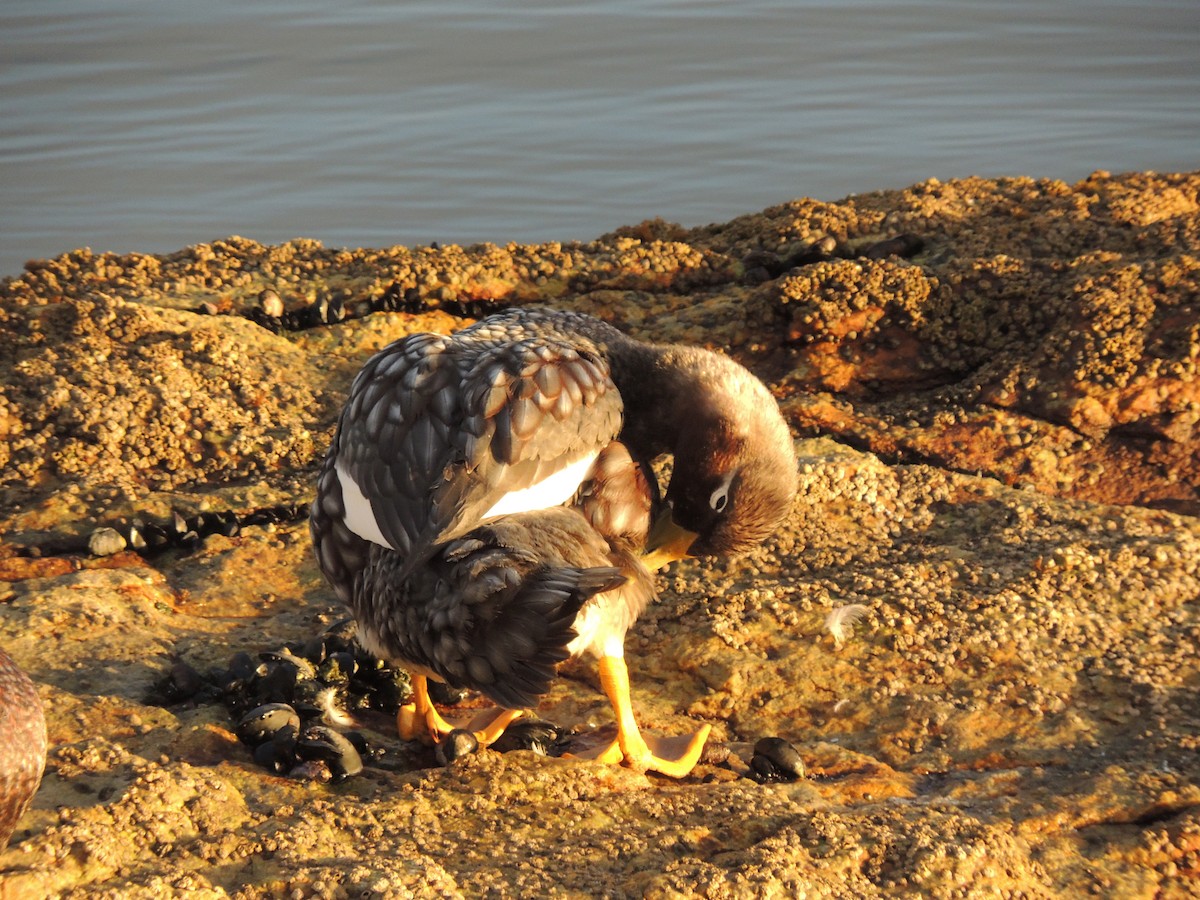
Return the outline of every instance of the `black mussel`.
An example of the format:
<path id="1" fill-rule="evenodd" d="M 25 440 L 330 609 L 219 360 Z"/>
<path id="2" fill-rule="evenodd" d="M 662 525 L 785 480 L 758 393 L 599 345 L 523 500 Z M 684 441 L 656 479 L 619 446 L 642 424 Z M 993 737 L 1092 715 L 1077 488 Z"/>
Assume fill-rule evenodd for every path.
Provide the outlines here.
<path id="1" fill-rule="evenodd" d="M 348 652 L 338 652 L 330 655 L 320 666 L 317 673 L 320 679 L 330 684 L 347 684 L 356 672 L 356 666 L 353 654 Z"/>
<path id="2" fill-rule="evenodd" d="M 212 524 L 208 526 L 210 533 L 216 533 L 228 537 L 235 536 L 240 530 L 240 524 L 237 515 L 231 512 L 213 514 Z"/>
<path id="3" fill-rule="evenodd" d="M 187 519 L 177 510 L 172 512 L 171 529 L 176 537 L 180 537 L 187 533 L 190 529 Z"/>
<path id="4" fill-rule="evenodd" d="M 272 741 L 268 741 L 255 747 L 253 754 L 254 761 L 267 770 L 277 774 L 283 774 L 292 769 L 296 762 L 294 753 L 282 748 Z"/>
<path id="5" fill-rule="evenodd" d="M 240 719 L 236 727 L 236 732 L 240 740 L 252 746 L 271 740 L 278 731 L 289 726 L 298 730 L 300 723 L 300 718 L 295 709 L 284 703 L 268 703 L 251 710 Z"/>
<path id="6" fill-rule="evenodd" d="M 271 736 L 270 741 L 277 746 L 280 750 L 290 754 L 295 754 L 296 746 L 299 736 L 300 726 L 290 720 L 289 722 L 279 729 Z"/>
<path id="7" fill-rule="evenodd" d="M 316 666 L 320 666 L 327 658 L 328 652 L 325 640 L 323 635 L 318 635 L 306 640 L 299 654 Z"/>
<path id="8" fill-rule="evenodd" d="M 531 750 L 542 755 L 554 755 L 563 734 L 562 730 L 550 723 L 534 719 L 521 718 L 510 724 L 503 733 L 490 747 L 499 752 L 508 752 L 514 750 Z"/>
<path id="9" fill-rule="evenodd" d="M 165 686 L 168 700 L 172 703 L 190 699 L 200 693 L 205 688 L 205 680 L 193 667 L 183 660 L 178 660 L 172 665 L 167 682 Z"/>
<path id="10" fill-rule="evenodd" d="M 802 758 L 794 746 L 782 738 L 768 737 L 759 740 L 754 747 L 754 755 L 751 760 L 752 777 L 761 782 L 780 781 L 793 781 L 805 776 L 806 771 Z"/>
<path id="11" fill-rule="evenodd" d="M 836 240 L 830 236 L 826 236 L 825 238 L 799 248 L 782 261 L 782 271 L 786 271 L 803 266 L 809 265 L 829 259 L 837 247 Z"/>
<path id="12" fill-rule="evenodd" d="M 190 702 L 200 702 L 213 699 L 219 692 L 218 676 L 204 676 L 183 660 L 176 660 L 165 676 L 157 680 L 146 698 L 146 702 L 164 706 L 170 706 Z"/>
<path id="13" fill-rule="evenodd" d="M 220 514 L 209 512 L 203 512 L 190 520 L 191 528 L 196 531 L 203 537 L 216 532 L 220 518 Z"/>
<path id="14" fill-rule="evenodd" d="M 345 618 L 329 626 L 319 637 L 325 642 L 327 655 L 336 652 L 356 652 L 358 648 L 356 640 L 357 626 L 353 618 Z"/>
<path id="15" fill-rule="evenodd" d="M 227 694 L 239 691 L 245 687 L 255 676 L 259 665 L 247 652 L 239 651 L 231 659 L 227 670 L 219 676 L 218 686 Z"/>
<path id="16" fill-rule="evenodd" d="M 756 284 L 772 279 L 783 271 L 783 266 L 777 254 L 762 250 L 754 250 L 743 257 L 742 262 L 745 282 Z"/>
<path id="17" fill-rule="evenodd" d="M 355 658 L 356 671 L 360 679 L 366 684 L 372 684 L 378 681 L 386 680 L 389 676 L 390 669 L 385 662 L 375 657 L 360 647 L 356 647 L 352 652 Z"/>
<path id="18" fill-rule="evenodd" d="M 368 700 L 370 708 L 392 715 L 396 714 L 402 704 L 408 701 L 412 693 L 411 682 L 407 672 L 402 669 L 389 670 L 388 678 L 376 681 L 368 690 Z"/>
<path id="19" fill-rule="evenodd" d="M 316 669 L 312 663 L 301 656 L 297 656 L 293 648 L 286 646 L 279 650 L 260 653 L 260 659 L 269 662 L 292 668 L 296 674 L 297 680 L 314 680 L 317 676 Z"/>
<path id="20" fill-rule="evenodd" d="M 322 317 L 324 323 L 333 324 L 340 322 L 345 318 L 345 307 L 342 298 L 338 297 L 334 297 L 325 302 Z"/>
<path id="21" fill-rule="evenodd" d="M 770 760 L 763 756 L 756 754 L 751 758 L 749 777 L 760 783 L 771 783 L 783 780 L 781 774 Z"/>
<path id="22" fill-rule="evenodd" d="M 466 729 L 453 729 L 443 740 L 438 743 L 435 754 L 440 765 L 445 766 L 456 760 L 476 751 L 479 747 L 479 743 L 474 734 Z"/>
<path id="23" fill-rule="evenodd" d="M 143 534 L 145 523 L 139 520 L 135 520 L 129 527 L 127 535 L 127 541 L 130 547 L 137 551 L 142 551 L 147 549 L 147 542 Z"/>
<path id="24" fill-rule="evenodd" d="M 385 754 L 385 748 L 372 745 L 360 731 L 346 731 L 342 734 L 355 748 L 364 762 L 375 762 L 383 758 Z"/>
<path id="25" fill-rule="evenodd" d="M 261 671 L 251 684 L 251 696 L 259 703 L 282 702 L 289 703 L 295 698 L 298 670 L 293 666 L 276 662 L 265 663 L 265 670 Z"/>
<path id="26" fill-rule="evenodd" d="M 142 529 L 142 533 L 147 545 L 147 549 L 152 552 L 164 549 L 171 543 L 171 534 L 162 526 L 155 523 L 146 523 Z"/>
<path id="27" fill-rule="evenodd" d="M 367 693 L 351 690 L 346 693 L 344 707 L 348 712 L 370 710 L 375 710 L 387 712 L 382 705 L 376 705 L 374 696 L 368 692 Z M 398 706 L 388 714 L 394 715 L 398 710 Z"/>
<path id="28" fill-rule="evenodd" d="M 317 725 L 309 725 L 301 732 L 296 744 L 297 754 L 304 760 L 324 760 L 328 765 L 335 781 L 339 781 L 362 772 L 363 766 L 361 756 L 350 740 L 340 733 L 328 727 Z"/>

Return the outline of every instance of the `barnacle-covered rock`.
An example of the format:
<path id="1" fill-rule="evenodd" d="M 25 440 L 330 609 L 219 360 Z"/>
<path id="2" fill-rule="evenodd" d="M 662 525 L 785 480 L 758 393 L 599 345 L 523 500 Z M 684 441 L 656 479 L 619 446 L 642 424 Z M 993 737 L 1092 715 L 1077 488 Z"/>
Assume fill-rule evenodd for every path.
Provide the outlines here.
<path id="1" fill-rule="evenodd" d="M 1076 184 L 1028 178 L 937 181 L 835 201 L 795 200 L 715 226 L 634 225 L 594 243 L 341 250 L 303 239 L 270 248 L 238 237 L 164 255 L 72 253 L 32 264 L 0 288 L 0 644 L 38 678 L 50 738 L 48 776 L 0 859 L 0 885 L 15 896 L 153 896 L 241 892 L 289 895 L 627 895 L 1014 896 L 1190 897 L 1199 866 L 1198 719 L 1200 555 L 1195 448 L 1200 175 L 1098 173 Z M 309 504 L 313 471 L 354 373 L 369 354 L 406 333 L 451 330 L 498 307 L 540 300 L 601 316 L 645 339 L 706 344 L 735 356 L 771 384 L 797 433 L 801 491 L 792 516 L 764 546 L 729 566 L 677 563 L 656 580 L 662 599 L 633 630 L 626 657 L 639 684 L 638 714 L 665 731 L 712 722 L 714 746 L 753 760 L 746 736 L 782 735 L 802 751 L 807 777 L 758 785 L 713 754 L 684 785 L 602 765 L 485 750 L 436 768 L 432 751 L 396 740 L 392 729 L 405 678 L 354 651 L 351 622 L 326 639 L 322 631 L 344 615 L 317 576 L 302 518 L 252 513 Z M 336 653 L 355 654 L 345 705 L 368 740 L 363 774 L 338 789 L 325 759 L 300 759 L 287 728 L 253 751 L 232 733 L 239 718 L 261 702 L 257 688 L 280 663 L 257 654 L 286 648 L 317 670 Z M 538 712 L 555 721 L 611 725 L 590 668 L 570 668 Z M 839 650 L 822 626 L 829 611 L 857 603 L 871 611 Z M 183 659 L 202 677 L 199 691 L 170 704 L 155 687 Z M 247 317 L 267 288 L 286 302 L 276 331 Z M 128 551 L 97 558 L 85 548 L 96 527 L 118 529 Z M 905 233 L 920 237 L 923 249 L 872 259 Z M 168 532 L 163 551 L 152 554 L 134 519 Z M 317 321 L 323 301 L 344 311 L 336 325 Z M 191 530 L 201 539 L 187 553 L 174 542 Z"/>

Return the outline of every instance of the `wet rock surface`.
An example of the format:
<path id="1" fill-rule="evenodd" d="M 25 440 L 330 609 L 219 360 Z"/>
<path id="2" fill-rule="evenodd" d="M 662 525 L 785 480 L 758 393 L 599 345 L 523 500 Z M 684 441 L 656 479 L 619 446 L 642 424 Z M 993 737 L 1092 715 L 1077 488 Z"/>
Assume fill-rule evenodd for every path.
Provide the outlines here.
<path id="1" fill-rule="evenodd" d="M 64 254 L 0 285 L 0 644 L 38 684 L 51 744 L 43 784 L 0 857 L 0 897 L 615 895 L 1190 897 L 1200 873 L 1200 379 L 1200 175 L 1097 174 L 1075 185 L 1029 179 L 936 181 L 833 203 L 799 200 L 704 229 L 648 221 L 585 244 L 332 250 L 303 239 L 273 248 L 235 237 L 164 256 Z M 310 714 L 277 743 L 239 739 L 238 723 L 272 696 L 232 711 L 206 680 L 234 659 L 304 647 L 344 618 L 311 561 L 306 522 L 283 511 L 303 508 L 351 378 L 370 352 L 408 332 L 457 328 L 496 307 L 539 301 L 598 314 L 642 337 L 726 348 L 773 386 L 797 435 L 801 489 L 791 518 L 772 543 L 739 562 L 676 564 L 660 576 L 661 596 L 626 641 L 636 708 L 646 728 L 677 734 L 704 720 L 715 728 L 701 766 L 681 783 L 543 753 L 567 728 L 606 727 L 610 717 L 591 663 L 572 663 L 539 708 L 524 749 L 470 751 L 440 767 L 429 748 L 400 743 L 381 703 L 353 710 L 362 748 Z M 170 540 L 148 553 L 135 539 L 157 528 Z"/>

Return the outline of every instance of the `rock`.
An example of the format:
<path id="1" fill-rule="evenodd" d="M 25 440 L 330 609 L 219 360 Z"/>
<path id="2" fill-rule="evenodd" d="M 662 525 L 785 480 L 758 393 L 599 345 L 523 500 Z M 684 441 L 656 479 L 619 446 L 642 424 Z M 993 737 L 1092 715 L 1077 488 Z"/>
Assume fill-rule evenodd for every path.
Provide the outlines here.
<path id="1" fill-rule="evenodd" d="M 649 221 L 586 244 L 334 250 L 303 240 L 272 248 L 235 237 L 161 256 L 66 253 L 0 285 L 0 645 L 37 678 L 46 706 L 52 772 L 0 858 L 0 885 L 15 896 L 306 895 L 509 895 L 1188 896 L 1200 864 L 1200 624 L 1200 461 L 1197 457 L 1200 239 L 1200 174 L 1097 175 L 1074 185 L 1028 178 L 931 182 L 829 203 L 801 199 L 702 229 Z M 705 762 L 682 784 L 594 762 L 484 749 L 437 768 L 433 749 L 397 740 L 393 718 L 408 689 L 400 673 L 371 671 L 311 558 L 303 509 L 350 380 L 370 352 L 411 331 L 449 331 L 499 306 L 541 301 L 599 314 L 646 339 L 702 342 L 732 353 L 771 383 L 796 431 L 801 490 L 791 517 L 768 544 L 736 562 L 675 564 L 657 578 L 660 597 L 631 631 L 626 650 L 640 722 L 663 735 L 714 725 Z M 351 712 L 368 743 L 316 734 L 298 755 L 299 732 L 282 729 L 252 752 L 233 738 L 230 694 L 253 706 L 257 682 L 300 693 L 313 679 L 290 655 L 339 686 L 350 670 L 372 688 Z M 559 730 L 612 727 L 590 660 L 573 662 L 536 711 Z M 734 765 L 765 734 L 804 760 L 805 778 L 744 779 Z M 96 528 L 116 528 L 137 552 L 98 557 L 83 549 Z M 296 307 L 263 327 L 260 295 L 280 284 Z M 824 624 L 837 609 L 865 610 L 837 649 Z M 550 748 L 558 732 L 516 732 L 505 749 Z"/>
<path id="2" fill-rule="evenodd" d="M 116 529 L 108 527 L 101 527 L 92 532 L 88 542 L 88 549 L 94 556 L 109 556 L 120 552 L 126 548 L 127 544 L 125 539 Z"/>
<path id="3" fill-rule="evenodd" d="M 284 305 L 278 293 L 271 289 L 265 289 L 259 294 L 259 298 L 260 307 L 264 315 L 273 318 L 278 318 L 282 316 L 284 312 Z"/>

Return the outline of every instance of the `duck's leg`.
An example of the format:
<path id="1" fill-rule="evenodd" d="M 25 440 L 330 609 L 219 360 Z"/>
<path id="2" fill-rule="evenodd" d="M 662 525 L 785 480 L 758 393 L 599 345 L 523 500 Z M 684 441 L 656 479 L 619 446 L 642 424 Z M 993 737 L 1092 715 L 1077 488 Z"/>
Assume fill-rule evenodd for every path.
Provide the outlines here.
<path id="1" fill-rule="evenodd" d="M 404 740 L 430 739 L 437 744 L 453 730 L 464 729 L 472 732 L 481 746 L 487 747 L 501 735 L 510 723 L 522 715 L 523 711 L 494 707 L 481 711 L 469 719 L 446 719 L 438 711 L 429 696 L 427 675 L 412 674 L 413 698 L 411 702 L 400 707 L 397 716 L 397 725 L 400 737 Z"/>
<path id="2" fill-rule="evenodd" d="M 653 771 L 672 777 L 683 777 L 691 771 L 698 761 L 712 726 L 705 724 L 693 734 L 674 737 L 664 737 L 641 734 L 633 714 L 627 666 L 622 656 L 605 655 L 600 657 L 599 668 L 602 687 L 614 710 L 618 731 L 617 739 L 609 745 L 599 750 L 579 755 L 613 764 L 622 762 L 639 771 Z"/>

